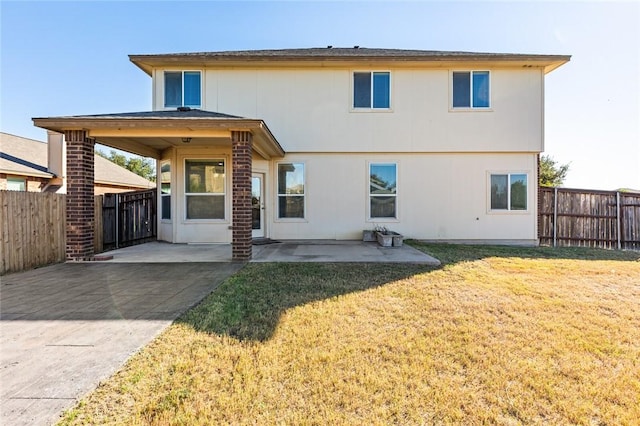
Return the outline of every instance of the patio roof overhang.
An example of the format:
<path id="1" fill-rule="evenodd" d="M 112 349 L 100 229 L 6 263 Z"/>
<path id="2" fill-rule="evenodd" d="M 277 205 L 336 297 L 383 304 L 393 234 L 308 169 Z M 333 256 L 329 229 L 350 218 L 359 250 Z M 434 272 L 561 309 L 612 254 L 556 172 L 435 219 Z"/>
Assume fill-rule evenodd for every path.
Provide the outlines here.
<path id="1" fill-rule="evenodd" d="M 203 146 L 231 146 L 231 131 L 249 131 L 253 139 L 252 147 L 254 152 L 267 159 L 284 157 L 285 152 L 263 120 L 238 117 L 225 114 L 185 108 L 180 110 L 93 115 L 33 118 L 34 126 L 61 133 L 72 130 L 83 130 L 91 138 L 104 145 L 136 154 L 157 159 L 161 158 L 162 152 L 168 148 L 182 146 L 198 147 Z"/>

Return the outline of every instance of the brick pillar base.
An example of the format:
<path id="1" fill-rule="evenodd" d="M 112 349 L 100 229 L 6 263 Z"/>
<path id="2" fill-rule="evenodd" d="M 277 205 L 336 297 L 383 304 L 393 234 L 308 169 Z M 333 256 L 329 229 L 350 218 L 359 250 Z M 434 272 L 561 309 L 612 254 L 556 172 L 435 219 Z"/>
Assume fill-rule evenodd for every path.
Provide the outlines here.
<path id="1" fill-rule="evenodd" d="M 91 260 L 94 255 L 94 140 L 87 138 L 85 131 L 65 131 L 67 165 L 66 172 L 66 260 Z"/>
<path id="2" fill-rule="evenodd" d="M 246 131 L 231 131 L 232 147 L 232 225 L 232 260 L 243 261 L 250 260 L 252 256 L 252 222 L 251 199 L 252 147 L 252 136 L 250 132 Z"/>

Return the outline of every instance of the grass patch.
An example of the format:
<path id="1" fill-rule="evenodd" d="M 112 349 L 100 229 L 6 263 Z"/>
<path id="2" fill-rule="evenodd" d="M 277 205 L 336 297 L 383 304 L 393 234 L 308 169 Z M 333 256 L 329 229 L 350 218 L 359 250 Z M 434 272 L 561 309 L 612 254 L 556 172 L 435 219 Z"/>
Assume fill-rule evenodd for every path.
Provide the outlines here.
<path id="1" fill-rule="evenodd" d="M 566 248 L 505 246 L 446 244 L 435 244 L 423 243 L 413 240 L 407 240 L 408 244 L 437 258 L 444 264 L 457 263 L 465 261 L 479 260 L 490 257 L 536 259 L 560 259 L 593 260 L 640 261 L 640 252 L 634 251 L 620 251 L 592 248 L 576 247 Z"/>
<path id="2" fill-rule="evenodd" d="M 61 424 L 384 424 L 480 423 L 633 424 L 640 416 L 640 254 L 586 249 L 553 249 L 413 244 L 443 261 L 443 268 L 392 264 L 249 264 L 127 363 L 123 369 L 65 415 Z"/>

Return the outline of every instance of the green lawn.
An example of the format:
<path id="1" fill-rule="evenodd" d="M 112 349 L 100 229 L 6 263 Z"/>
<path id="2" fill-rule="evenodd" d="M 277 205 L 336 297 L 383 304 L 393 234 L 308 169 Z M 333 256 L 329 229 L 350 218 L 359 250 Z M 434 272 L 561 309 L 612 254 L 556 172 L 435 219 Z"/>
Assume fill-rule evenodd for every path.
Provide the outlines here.
<path id="1" fill-rule="evenodd" d="M 249 264 L 132 359 L 122 370 L 66 414 L 61 424 L 281 424 L 531 424 L 634 424 L 640 416 L 640 253 L 591 250 L 412 244 L 444 261 L 442 268 L 389 264 Z"/>

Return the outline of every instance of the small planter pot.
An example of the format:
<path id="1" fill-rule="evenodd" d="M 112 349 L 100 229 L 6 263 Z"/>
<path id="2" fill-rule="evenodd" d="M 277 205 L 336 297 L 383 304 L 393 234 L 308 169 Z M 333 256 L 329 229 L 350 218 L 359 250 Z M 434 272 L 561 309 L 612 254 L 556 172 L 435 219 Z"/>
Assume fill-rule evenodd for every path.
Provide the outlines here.
<path id="1" fill-rule="evenodd" d="M 401 247 L 403 244 L 403 235 L 401 235 L 397 233 L 393 233 L 392 236 L 392 243 L 393 247 Z"/>
<path id="2" fill-rule="evenodd" d="M 376 232 L 373 230 L 363 230 L 363 241 L 366 242 L 371 242 L 376 241 Z"/>
<path id="3" fill-rule="evenodd" d="M 393 235 L 391 234 L 384 234 L 380 232 L 376 232 L 376 236 L 378 244 L 383 247 L 392 247 L 393 243 Z"/>

